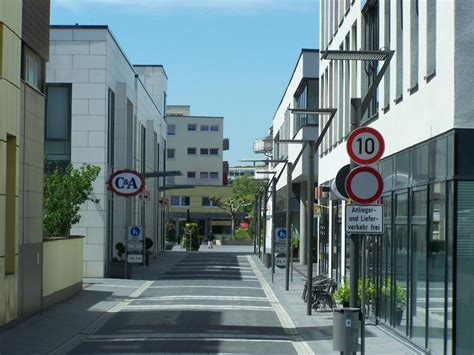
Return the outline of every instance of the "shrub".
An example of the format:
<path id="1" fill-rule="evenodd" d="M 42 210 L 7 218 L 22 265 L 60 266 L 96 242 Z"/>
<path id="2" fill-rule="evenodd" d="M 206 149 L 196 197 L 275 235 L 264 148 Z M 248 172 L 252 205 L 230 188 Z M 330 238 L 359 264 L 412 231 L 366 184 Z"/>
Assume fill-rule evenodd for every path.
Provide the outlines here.
<path id="1" fill-rule="evenodd" d="M 195 251 L 199 250 L 199 248 L 202 242 L 203 238 L 198 235 L 199 229 L 198 224 L 196 223 L 186 223 L 185 226 L 185 233 L 183 237 L 183 245 L 187 251 Z"/>
<path id="2" fill-rule="evenodd" d="M 235 235 L 235 240 L 251 240 L 252 238 L 252 236 L 250 231 L 251 230 L 247 229 L 240 228 L 236 230 Z"/>

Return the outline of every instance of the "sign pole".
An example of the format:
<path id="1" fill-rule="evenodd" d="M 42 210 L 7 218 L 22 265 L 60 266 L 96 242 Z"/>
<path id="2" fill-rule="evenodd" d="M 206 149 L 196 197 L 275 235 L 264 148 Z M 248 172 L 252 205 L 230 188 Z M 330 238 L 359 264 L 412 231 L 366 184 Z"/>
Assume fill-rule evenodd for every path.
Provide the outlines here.
<path id="1" fill-rule="evenodd" d="M 292 238 L 291 231 L 291 201 L 292 179 L 292 163 L 288 161 L 287 166 L 287 194 L 286 217 L 286 229 L 287 233 L 286 242 L 286 259 L 285 282 L 285 290 L 288 291 L 289 289 L 290 264 L 291 258 L 292 260 L 291 239 Z"/>
<path id="2" fill-rule="evenodd" d="M 308 170 L 307 203 L 307 222 L 307 231 L 306 229 L 307 237 L 307 315 L 312 315 L 312 289 L 313 267 L 313 239 L 314 207 L 314 155 L 315 142 L 309 140 L 308 145 Z"/>
<path id="3" fill-rule="evenodd" d="M 272 283 L 274 282 L 275 266 L 275 247 L 276 239 L 275 241 L 276 229 L 276 224 L 275 220 L 276 214 L 275 215 L 276 209 L 276 185 L 277 181 L 275 177 L 274 177 L 272 181 L 272 227 L 271 242 L 272 240 L 271 247 L 272 269 Z"/>

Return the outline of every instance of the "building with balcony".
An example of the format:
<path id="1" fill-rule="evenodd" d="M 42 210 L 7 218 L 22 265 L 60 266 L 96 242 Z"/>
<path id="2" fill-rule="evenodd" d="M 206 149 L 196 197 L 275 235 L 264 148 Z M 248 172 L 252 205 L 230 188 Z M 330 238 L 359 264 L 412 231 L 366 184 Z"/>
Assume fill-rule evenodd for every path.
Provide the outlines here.
<path id="1" fill-rule="evenodd" d="M 154 253 L 160 252 L 164 241 L 162 237 L 163 229 L 160 186 L 165 184 L 157 178 L 147 178 L 145 189 L 150 192 L 151 200 L 141 203 L 138 197 L 128 198 L 113 195 L 106 187 L 107 178 L 115 171 L 126 168 L 141 172 L 164 171 L 165 157 L 166 123 L 164 116 L 166 105 L 167 75 L 161 65 L 132 65 L 107 26 L 80 26 L 58 25 L 51 27 L 50 46 L 50 61 L 47 65 L 45 151 L 46 159 L 55 166 L 90 164 L 99 166 L 102 170 L 94 184 L 94 197 L 101 201 L 97 204 L 89 202 L 80 208 L 81 220 L 71 229 L 71 234 L 85 236 L 84 257 L 84 275 L 90 277 L 105 277 L 109 272 L 109 263 L 116 254 L 115 243 L 124 241 L 126 226 L 137 224 L 144 226 L 144 236 L 154 239 Z"/>
<path id="2" fill-rule="evenodd" d="M 216 196 L 224 198 L 232 196 L 232 189 L 227 185 L 228 177 L 223 158 L 224 151 L 228 149 L 229 144 L 228 140 L 223 138 L 224 121 L 223 117 L 197 116 L 192 116 L 190 106 L 168 106 L 166 119 L 168 124 L 166 155 L 166 170 L 171 171 L 181 171 L 182 175 L 178 176 L 167 177 L 166 182 L 170 208 L 169 219 L 175 226 L 180 235 L 187 219 L 195 220 L 198 224 L 202 235 L 206 234 L 211 230 L 216 234 L 230 234 L 231 219 L 225 212 L 213 204 L 209 198 Z M 182 189 L 187 186 L 192 186 L 194 188 Z M 173 186 L 180 187 L 173 190 Z"/>
<path id="3" fill-rule="evenodd" d="M 305 204 L 307 200 L 308 166 L 308 153 L 306 148 L 298 159 L 302 147 L 302 144 L 279 144 L 275 142 L 281 139 L 287 140 L 292 139 L 296 140 L 317 139 L 319 121 L 317 115 L 301 114 L 293 114 L 288 110 L 293 108 L 304 109 L 314 109 L 319 107 L 319 51 L 314 49 L 302 49 L 292 74 L 274 115 L 270 136 L 256 143 L 254 151 L 261 152 L 275 160 L 286 160 L 294 163 L 292 175 L 293 182 L 291 187 L 292 199 L 290 203 L 291 213 L 292 237 L 299 239 L 299 259 L 301 263 L 306 264 L 306 237 L 305 224 L 306 219 Z M 266 252 L 271 252 L 272 219 L 275 219 L 276 228 L 285 227 L 287 193 L 286 162 L 278 163 L 270 163 L 269 170 L 275 172 L 275 176 L 279 175 L 282 169 L 285 169 L 276 186 L 276 214 L 267 219 L 266 234 Z M 269 199 L 267 207 L 268 215 L 272 210 L 272 199 Z M 317 180 L 317 159 L 315 158 L 315 168 L 314 172 Z"/>
<path id="4" fill-rule="evenodd" d="M 359 125 L 376 128 L 385 139 L 385 152 L 381 160 L 374 164 L 384 178 L 384 190 L 381 201 L 384 207 L 384 235 L 367 235 L 367 276 L 377 289 L 374 303 L 370 308 L 369 317 L 389 327 L 421 348 L 434 354 L 471 354 L 474 349 L 473 309 L 470 305 L 474 291 L 474 273 L 471 267 L 474 261 L 474 237 L 472 231 L 474 192 L 474 166 L 471 143 L 474 138 L 472 60 L 474 49 L 469 38 L 473 30 L 474 3 L 464 1 L 340 1 L 322 0 L 320 4 L 320 36 L 321 50 L 369 50 L 390 49 L 395 51 L 389 68 Z M 319 152 L 319 183 L 329 187 L 341 167 L 349 163 L 345 145 L 350 129 L 350 98 L 364 98 L 382 64 L 372 61 L 320 60 L 320 106 L 338 108 L 337 116 Z M 328 239 L 319 238 L 318 270 L 340 281 L 349 271 L 348 238 L 344 236 L 345 201 L 335 198 L 320 201 L 329 206 L 328 213 L 319 220 L 328 226 Z"/>

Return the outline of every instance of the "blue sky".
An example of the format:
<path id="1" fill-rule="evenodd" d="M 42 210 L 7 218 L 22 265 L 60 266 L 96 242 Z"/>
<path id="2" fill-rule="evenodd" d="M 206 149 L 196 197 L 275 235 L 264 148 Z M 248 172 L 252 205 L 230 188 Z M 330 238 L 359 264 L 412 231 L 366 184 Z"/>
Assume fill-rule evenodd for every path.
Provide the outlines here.
<path id="1" fill-rule="evenodd" d="M 163 64 L 168 76 L 168 104 L 190 104 L 193 115 L 224 116 L 224 136 L 230 139 L 230 150 L 224 153 L 224 158 L 232 165 L 242 164 L 239 159 L 264 157 L 253 154 L 253 140 L 265 136 L 298 58 L 301 48 L 318 48 L 319 8 L 318 0 L 52 0 L 51 24 L 85 24 L 108 25 L 130 60 L 135 64 Z"/>

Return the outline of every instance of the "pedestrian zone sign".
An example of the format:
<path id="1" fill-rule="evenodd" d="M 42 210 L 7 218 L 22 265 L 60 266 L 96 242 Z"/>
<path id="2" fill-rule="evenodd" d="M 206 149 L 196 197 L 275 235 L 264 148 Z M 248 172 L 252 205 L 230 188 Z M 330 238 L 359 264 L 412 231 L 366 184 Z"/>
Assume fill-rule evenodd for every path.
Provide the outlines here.
<path id="1" fill-rule="evenodd" d="M 278 228 L 276 232 L 277 236 L 280 240 L 286 240 L 287 236 L 287 232 L 286 228 Z"/>
<path id="2" fill-rule="evenodd" d="M 345 212 L 345 232 L 349 234 L 353 233 L 356 234 L 362 233 L 363 234 L 383 234 L 383 205 L 346 205 Z"/>
<path id="3" fill-rule="evenodd" d="M 142 238 L 142 227 L 138 225 L 134 225 L 129 227 L 129 231 L 128 235 L 129 239 L 136 240 L 141 240 Z"/>

